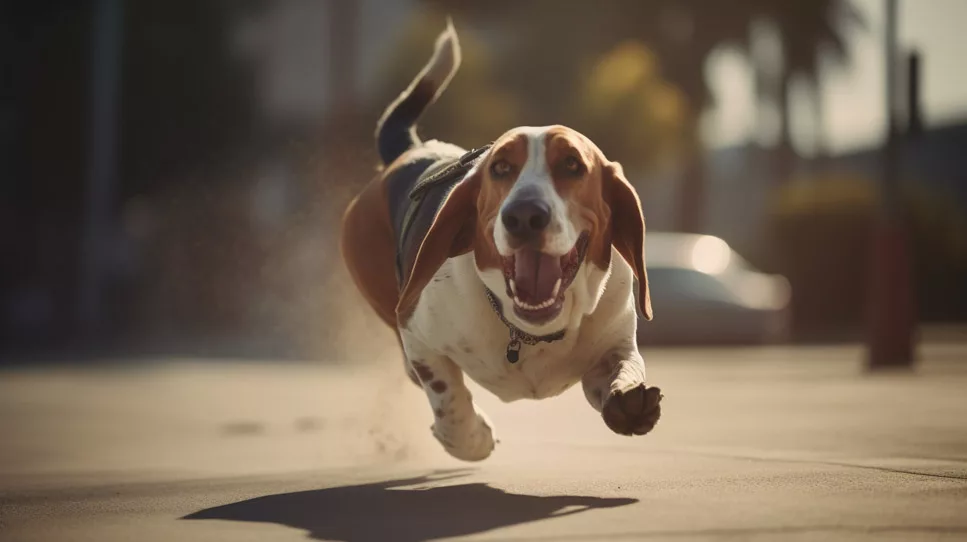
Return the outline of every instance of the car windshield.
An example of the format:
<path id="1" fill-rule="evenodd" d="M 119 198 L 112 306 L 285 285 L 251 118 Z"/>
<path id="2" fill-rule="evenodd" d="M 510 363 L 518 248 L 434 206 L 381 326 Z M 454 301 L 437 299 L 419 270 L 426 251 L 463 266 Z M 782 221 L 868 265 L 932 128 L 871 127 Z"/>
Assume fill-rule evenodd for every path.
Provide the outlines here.
<path id="1" fill-rule="evenodd" d="M 713 271 L 718 274 L 730 274 L 756 270 L 749 262 L 722 240 L 714 237 L 685 234 L 654 233 L 648 236 L 646 242 L 647 261 L 656 266 L 684 271 L 690 268 L 700 271 Z"/>
<path id="2" fill-rule="evenodd" d="M 711 300 L 727 303 L 734 303 L 738 301 L 735 295 L 721 281 L 710 275 L 686 268 L 678 267 L 649 267 L 648 272 L 649 286 L 653 298 L 685 298 Z"/>

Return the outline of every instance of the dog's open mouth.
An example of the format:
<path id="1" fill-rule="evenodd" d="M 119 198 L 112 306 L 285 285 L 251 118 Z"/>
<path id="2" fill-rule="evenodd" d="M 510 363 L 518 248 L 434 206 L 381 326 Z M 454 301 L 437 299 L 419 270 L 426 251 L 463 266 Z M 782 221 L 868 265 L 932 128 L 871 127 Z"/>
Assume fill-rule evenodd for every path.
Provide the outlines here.
<path id="1" fill-rule="evenodd" d="M 558 315 L 563 305 L 566 290 L 574 280 L 586 253 L 589 237 L 588 232 L 583 232 L 570 251 L 562 256 L 553 256 L 529 247 L 520 248 L 511 256 L 503 257 L 503 269 L 508 295 L 513 301 L 515 314 L 524 320 L 537 325 L 551 320 Z"/>

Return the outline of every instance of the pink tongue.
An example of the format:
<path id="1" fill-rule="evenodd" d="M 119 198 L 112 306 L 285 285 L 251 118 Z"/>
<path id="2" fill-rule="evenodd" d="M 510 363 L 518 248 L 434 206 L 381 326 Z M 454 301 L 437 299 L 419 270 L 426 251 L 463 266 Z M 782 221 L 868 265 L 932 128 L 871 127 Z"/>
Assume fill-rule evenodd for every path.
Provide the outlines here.
<path id="1" fill-rule="evenodd" d="M 550 298 L 555 284 L 562 275 L 559 257 L 547 255 L 539 251 L 528 249 L 521 249 L 515 255 L 515 264 L 514 277 L 516 285 L 518 298 L 522 301 L 530 303 L 540 303 Z"/>

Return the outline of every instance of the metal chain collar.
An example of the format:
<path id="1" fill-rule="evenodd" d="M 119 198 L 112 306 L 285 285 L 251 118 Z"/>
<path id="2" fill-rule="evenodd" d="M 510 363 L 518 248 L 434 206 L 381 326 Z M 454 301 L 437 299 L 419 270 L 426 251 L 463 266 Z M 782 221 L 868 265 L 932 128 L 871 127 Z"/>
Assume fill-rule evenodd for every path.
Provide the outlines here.
<path id="1" fill-rule="evenodd" d="M 492 308 L 504 325 L 508 328 L 510 335 L 510 340 L 507 347 L 506 354 L 507 360 L 511 363 L 516 363 L 519 359 L 519 351 L 522 343 L 529 345 L 534 345 L 540 342 L 553 342 L 562 339 L 565 335 L 565 330 L 561 330 L 552 334 L 540 336 L 530 334 L 516 327 L 505 318 L 502 312 L 500 304 L 495 295 L 491 292 L 489 288 L 485 288 L 486 294 Z"/>

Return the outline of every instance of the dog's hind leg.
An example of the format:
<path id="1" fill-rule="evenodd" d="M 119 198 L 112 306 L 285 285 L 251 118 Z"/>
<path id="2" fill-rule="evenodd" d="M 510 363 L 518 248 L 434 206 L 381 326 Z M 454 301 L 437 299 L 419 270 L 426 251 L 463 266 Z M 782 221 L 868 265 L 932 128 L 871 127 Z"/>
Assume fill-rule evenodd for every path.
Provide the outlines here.
<path id="1" fill-rule="evenodd" d="M 422 384 L 415 369 L 414 369 L 412 365 L 407 359 L 402 340 L 398 331 L 397 332 L 397 338 L 400 346 L 403 359 L 404 370 L 410 380 L 418 387 L 422 388 Z"/>

